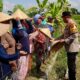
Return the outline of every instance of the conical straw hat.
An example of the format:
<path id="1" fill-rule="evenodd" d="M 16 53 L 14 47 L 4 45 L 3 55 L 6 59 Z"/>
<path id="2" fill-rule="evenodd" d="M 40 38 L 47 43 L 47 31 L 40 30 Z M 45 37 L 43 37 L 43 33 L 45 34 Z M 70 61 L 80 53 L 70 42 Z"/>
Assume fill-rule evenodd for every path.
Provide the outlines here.
<path id="1" fill-rule="evenodd" d="M 0 12 L 0 22 L 2 22 L 12 19 L 12 17 L 2 12 Z"/>
<path id="2" fill-rule="evenodd" d="M 29 18 L 24 12 L 19 9 L 14 13 L 13 14 L 12 16 L 14 19 L 18 18 L 23 19 L 29 19 Z"/>
<path id="3" fill-rule="evenodd" d="M 4 24 L 0 23 L 0 36 L 4 35 L 5 33 L 9 31 L 10 25 L 11 24 Z"/>
<path id="4" fill-rule="evenodd" d="M 39 28 L 40 31 L 44 34 L 51 39 L 52 39 L 51 36 L 50 30 L 47 28 Z"/>

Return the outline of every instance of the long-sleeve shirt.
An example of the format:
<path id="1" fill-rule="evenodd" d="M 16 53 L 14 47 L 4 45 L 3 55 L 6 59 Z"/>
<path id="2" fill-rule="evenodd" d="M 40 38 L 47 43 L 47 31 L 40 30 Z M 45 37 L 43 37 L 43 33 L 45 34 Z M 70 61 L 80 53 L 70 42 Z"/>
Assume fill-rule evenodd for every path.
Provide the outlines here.
<path id="1" fill-rule="evenodd" d="M 8 62 L 10 60 L 11 61 L 15 60 L 19 58 L 19 53 L 18 52 L 15 54 L 10 55 L 8 54 L 7 53 L 4 47 L 0 44 L 0 61 L 3 60 L 1 61 Z"/>

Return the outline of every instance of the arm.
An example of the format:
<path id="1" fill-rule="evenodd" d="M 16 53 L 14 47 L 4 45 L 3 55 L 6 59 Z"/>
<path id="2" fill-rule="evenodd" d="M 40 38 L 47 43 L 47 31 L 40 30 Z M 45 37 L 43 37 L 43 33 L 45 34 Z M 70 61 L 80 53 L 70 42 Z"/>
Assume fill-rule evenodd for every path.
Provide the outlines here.
<path id="1" fill-rule="evenodd" d="M 15 54 L 11 55 L 7 54 L 7 53 L 4 47 L 0 44 L 0 59 L 5 61 L 14 60 L 18 59 L 19 57 L 19 53 L 18 52 Z"/>
<path id="2" fill-rule="evenodd" d="M 78 33 L 73 33 L 75 34 L 70 35 L 68 38 L 64 39 L 65 43 L 69 44 L 74 41 L 74 39 L 78 37 Z"/>
<path id="3" fill-rule="evenodd" d="M 74 23 L 70 23 L 68 27 L 69 27 L 70 35 L 69 37 L 65 39 L 65 43 L 70 44 L 72 42 L 74 42 L 72 41 L 76 38 L 78 38 L 78 31 L 76 25 Z"/>

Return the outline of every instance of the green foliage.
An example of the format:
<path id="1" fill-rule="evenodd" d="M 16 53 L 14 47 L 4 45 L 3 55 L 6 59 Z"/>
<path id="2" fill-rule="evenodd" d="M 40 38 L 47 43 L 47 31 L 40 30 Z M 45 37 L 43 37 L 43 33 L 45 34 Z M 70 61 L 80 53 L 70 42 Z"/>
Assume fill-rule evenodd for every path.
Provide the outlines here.
<path id="1" fill-rule="evenodd" d="M 80 15 L 72 15 L 73 19 L 75 20 L 77 24 L 78 30 L 80 33 Z"/>
<path id="2" fill-rule="evenodd" d="M 32 17 L 36 14 L 38 13 L 37 7 L 32 7 L 28 9 L 27 8 L 26 13 L 31 17 Z"/>
<path id="3" fill-rule="evenodd" d="M 66 72 L 67 66 L 67 59 L 66 54 L 64 49 L 61 49 L 59 52 L 59 54 L 57 58 L 55 66 L 54 66 L 56 74 L 57 74 L 57 80 L 62 79 L 60 80 L 65 80 L 63 79 Z"/>
<path id="4" fill-rule="evenodd" d="M 76 20 L 80 20 L 80 15 L 72 15 L 72 17 Z"/>
<path id="5" fill-rule="evenodd" d="M 25 14 L 26 13 L 26 9 L 21 5 L 16 5 L 13 10 L 14 13 L 17 9 L 18 9 L 22 10 Z"/>
<path id="6" fill-rule="evenodd" d="M 66 10 L 68 5 L 68 1 L 66 0 L 57 0 L 57 2 L 53 3 L 49 3 L 49 4 L 48 7 L 49 5 L 48 12 L 49 13 L 53 16 L 51 17 L 55 17 L 53 18 L 60 16 L 62 12 Z"/>
<path id="7" fill-rule="evenodd" d="M 42 4 L 43 8 L 45 7 L 48 1 L 49 0 L 43 0 Z"/>
<path id="8" fill-rule="evenodd" d="M 3 8 L 3 0 L 0 0 L 0 12 L 2 12 Z"/>
<path id="9" fill-rule="evenodd" d="M 48 0 L 44 0 L 41 2 L 40 0 L 36 0 L 37 4 L 38 4 L 39 12 L 43 12 L 47 4 Z"/>
<path id="10" fill-rule="evenodd" d="M 78 14 L 78 10 L 75 8 L 71 8 L 72 15 L 73 14 Z"/>

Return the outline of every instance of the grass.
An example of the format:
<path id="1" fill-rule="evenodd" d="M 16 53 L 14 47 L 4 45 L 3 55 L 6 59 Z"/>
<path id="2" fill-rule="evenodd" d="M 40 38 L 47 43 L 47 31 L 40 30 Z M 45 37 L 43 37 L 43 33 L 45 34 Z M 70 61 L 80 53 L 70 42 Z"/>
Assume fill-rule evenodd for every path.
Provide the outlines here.
<path id="1" fill-rule="evenodd" d="M 73 15 L 73 17 L 72 15 L 73 19 L 78 20 L 80 20 L 80 15 Z"/>
<path id="2" fill-rule="evenodd" d="M 80 53 L 78 54 L 77 65 L 77 80 L 80 80 Z"/>
<path id="3" fill-rule="evenodd" d="M 30 76 L 29 77 L 28 76 L 26 80 L 38 80 L 42 77 L 40 75 L 36 74 L 35 67 L 35 62 L 33 60 L 33 68 L 32 68 Z M 51 53 L 50 57 L 46 59 L 45 63 L 47 64 L 42 64 L 41 69 L 44 73 L 45 72 L 47 68 L 50 64 L 52 58 L 54 57 L 55 53 Z"/>
<path id="4" fill-rule="evenodd" d="M 66 72 L 67 66 L 66 62 L 67 62 L 66 58 L 66 54 L 64 50 L 65 49 L 63 49 L 59 51 L 59 54 L 55 63 L 55 67 L 54 65 L 52 71 L 49 75 L 49 80 L 60 80 L 58 79 L 64 80 L 64 76 Z M 53 76 L 54 74 L 54 78 Z"/>

